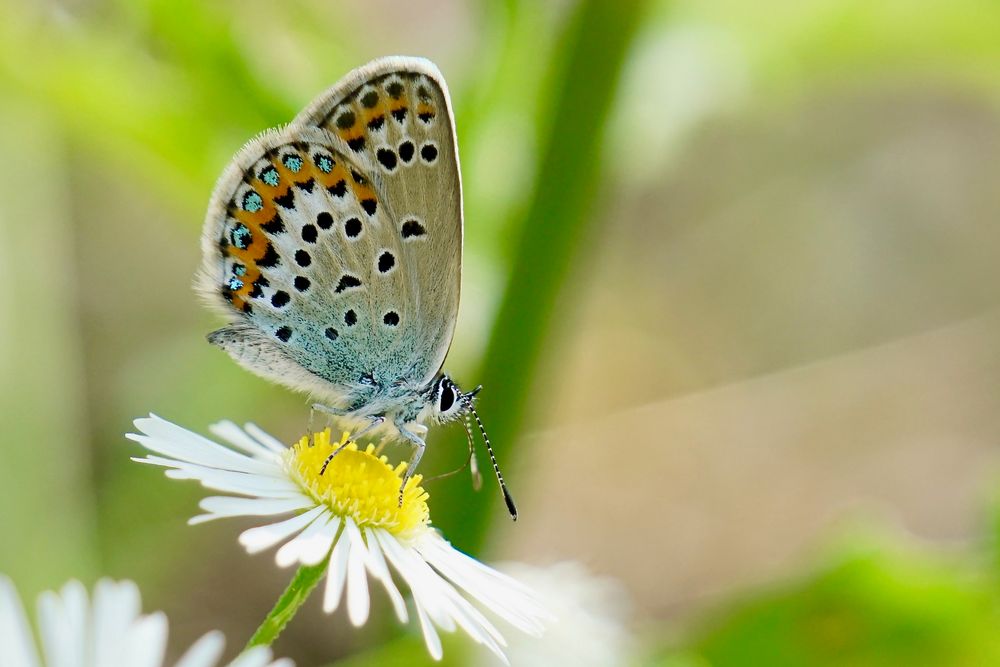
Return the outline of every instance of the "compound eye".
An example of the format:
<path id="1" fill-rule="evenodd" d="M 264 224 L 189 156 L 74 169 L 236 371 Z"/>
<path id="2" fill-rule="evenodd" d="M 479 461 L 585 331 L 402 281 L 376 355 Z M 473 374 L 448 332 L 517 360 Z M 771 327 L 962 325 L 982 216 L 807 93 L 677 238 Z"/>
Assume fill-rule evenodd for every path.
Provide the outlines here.
<path id="1" fill-rule="evenodd" d="M 441 392 L 439 398 L 439 411 L 442 413 L 447 413 L 454 405 L 456 398 L 454 389 L 451 384 L 444 384 L 441 389 Z"/>

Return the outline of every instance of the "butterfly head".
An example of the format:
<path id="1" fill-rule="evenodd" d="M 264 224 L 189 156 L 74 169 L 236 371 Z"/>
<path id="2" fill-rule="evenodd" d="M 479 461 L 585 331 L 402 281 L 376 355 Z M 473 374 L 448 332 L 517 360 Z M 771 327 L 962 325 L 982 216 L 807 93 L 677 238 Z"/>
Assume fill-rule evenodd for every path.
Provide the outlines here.
<path id="1" fill-rule="evenodd" d="M 431 418 L 438 423 L 445 423 L 453 421 L 474 410 L 473 400 L 482 388 L 478 387 L 471 392 L 465 393 L 446 375 L 441 375 L 433 386 L 433 390 L 428 398 Z"/>

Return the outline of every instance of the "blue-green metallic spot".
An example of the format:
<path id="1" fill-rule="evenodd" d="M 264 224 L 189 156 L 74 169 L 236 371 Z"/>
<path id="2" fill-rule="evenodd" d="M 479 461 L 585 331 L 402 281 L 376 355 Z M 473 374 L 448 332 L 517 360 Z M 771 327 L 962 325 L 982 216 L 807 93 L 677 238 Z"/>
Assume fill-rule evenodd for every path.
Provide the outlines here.
<path id="1" fill-rule="evenodd" d="M 291 171 L 296 173 L 300 171 L 303 165 L 302 159 L 296 155 L 287 155 L 282 158 L 283 165 Z"/>
<path id="2" fill-rule="evenodd" d="M 261 196 L 254 191 L 248 191 L 243 198 L 243 208 L 245 211 L 253 213 L 261 210 L 263 206 L 263 200 Z"/>
<path id="3" fill-rule="evenodd" d="M 233 291 L 237 291 L 244 286 L 244 282 L 236 277 L 231 277 L 228 282 L 227 285 L 228 288 Z"/>
<path id="4" fill-rule="evenodd" d="M 246 266 L 239 264 L 235 264 L 233 267 L 233 273 L 237 276 L 242 276 L 246 274 Z"/>
<path id="5" fill-rule="evenodd" d="M 251 241 L 252 235 L 249 229 L 244 224 L 237 224 L 231 232 L 231 241 L 234 246 L 239 249 L 246 249 L 249 245 Z"/>
<path id="6" fill-rule="evenodd" d="M 277 186 L 280 180 L 279 173 L 271 166 L 267 167 L 261 172 L 260 177 L 263 182 L 272 187 Z"/>
<path id="7" fill-rule="evenodd" d="M 326 173 L 330 173 L 333 167 L 333 163 L 332 159 L 327 156 L 322 156 L 322 155 L 317 158 L 317 165 L 322 172 Z"/>

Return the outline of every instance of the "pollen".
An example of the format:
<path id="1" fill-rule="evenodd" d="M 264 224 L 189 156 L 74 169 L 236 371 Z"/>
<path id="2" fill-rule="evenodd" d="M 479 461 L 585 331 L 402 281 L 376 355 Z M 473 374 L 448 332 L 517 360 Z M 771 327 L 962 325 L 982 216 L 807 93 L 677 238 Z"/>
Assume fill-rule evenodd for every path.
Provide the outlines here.
<path id="1" fill-rule="evenodd" d="M 336 515 L 342 517 L 350 516 L 359 527 L 382 528 L 401 538 L 413 536 L 429 525 L 428 493 L 419 485 L 423 477 L 417 473 L 408 481 L 403 493 L 402 505 L 399 504 L 399 493 L 406 462 L 391 467 L 386 456 L 375 455 L 375 445 L 369 444 L 361 451 L 355 442 L 348 443 L 349 434 L 344 432 L 339 442 L 331 442 L 330 428 L 310 436 L 304 436 L 288 452 L 285 463 L 293 477 L 316 502 L 326 506 Z M 324 472 L 320 474 L 327 457 L 347 442 L 331 461 Z"/>

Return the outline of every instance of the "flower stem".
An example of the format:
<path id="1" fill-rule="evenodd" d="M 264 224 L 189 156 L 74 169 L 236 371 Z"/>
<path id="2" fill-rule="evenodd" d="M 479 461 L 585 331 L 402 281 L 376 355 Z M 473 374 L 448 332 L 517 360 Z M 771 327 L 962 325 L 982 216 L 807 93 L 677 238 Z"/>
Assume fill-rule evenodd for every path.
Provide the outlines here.
<path id="1" fill-rule="evenodd" d="M 269 646 L 273 643 L 309 596 L 326 570 L 327 563 L 325 559 L 320 564 L 313 566 L 301 566 L 284 592 L 250 639 L 244 650 L 260 645 Z"/>

